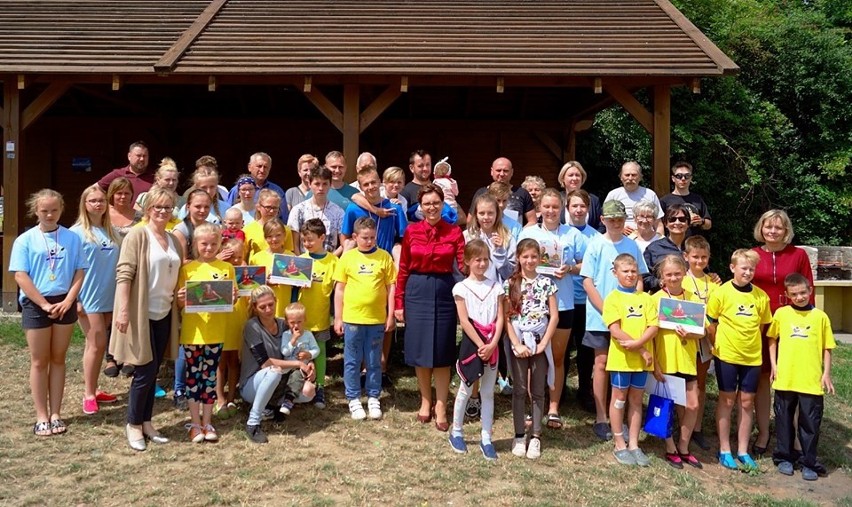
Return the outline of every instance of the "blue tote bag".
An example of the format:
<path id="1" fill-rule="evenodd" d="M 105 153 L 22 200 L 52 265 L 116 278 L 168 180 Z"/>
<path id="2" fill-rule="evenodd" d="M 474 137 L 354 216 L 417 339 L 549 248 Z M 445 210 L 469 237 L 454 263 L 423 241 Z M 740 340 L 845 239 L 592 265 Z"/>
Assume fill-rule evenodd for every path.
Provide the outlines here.
<path id="1" fill-rule="evenodd" d="M 675 404 L 664 382 L 657 382 L 654 393 L 650 395 L 644 428 L 644 431 L 649 434 L 664 439 L 672 436 L 675 423 Z"/>

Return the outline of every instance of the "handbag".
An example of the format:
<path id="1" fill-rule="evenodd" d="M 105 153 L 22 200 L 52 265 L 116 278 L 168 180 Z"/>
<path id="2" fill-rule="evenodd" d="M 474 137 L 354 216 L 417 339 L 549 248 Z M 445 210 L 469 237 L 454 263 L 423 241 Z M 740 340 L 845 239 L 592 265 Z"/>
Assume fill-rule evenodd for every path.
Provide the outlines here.
<path id="1" fill-rule="evenodd" d="M 649 434 L 664 439 L 672 436 L 675 424 L 675 404 L 664 382 L 657 382 L 654 393 L 650 395 L 648 407 L 644 427 L 644 431 Z"/>

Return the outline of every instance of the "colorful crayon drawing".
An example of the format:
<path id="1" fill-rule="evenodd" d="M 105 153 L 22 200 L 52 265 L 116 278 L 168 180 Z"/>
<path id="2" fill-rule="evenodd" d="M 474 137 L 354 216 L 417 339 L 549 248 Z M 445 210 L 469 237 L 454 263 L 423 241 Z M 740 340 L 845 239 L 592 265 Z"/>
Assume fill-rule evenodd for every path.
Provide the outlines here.
<path id="1" fill-rule="evenodd" d="M 186 313 L 192 313 L 207 312 L 216 313 L 229 312 L 233 311 L 234 299 L 234 282 L 231 280 L 212 281 L 187 281 L 185 286 L 186 290 Z"/>
<path id="2" fill-rule="evenodd" d="M 238 284 L 239 296 L 250 296 L 252 290 L 266 283 L 266 266 L 235 266 L 235 274 Z"/>
<path id="3" fill-rule="evenodd" d="M 310 286 L 312 282 L 312 277 L 313 259 L 306 257 L 300 257 L 291 255 L 279 254 L 275 254 L 273 261 L 272 271 L 269 276 L 269 281 L 273 283 L 304 287 Z"/>
<path id="4" fill-rule="evenodd" d="M 659 305 L 659 324 L 661 328 L 673 330 L 678 326 L 682 326 L 688 333 L 701 335 L 704 335 L 704 327 L 706 307 L 703 303 L 694 302 L 677 299 L 667 298 L 661 298 Z"/>

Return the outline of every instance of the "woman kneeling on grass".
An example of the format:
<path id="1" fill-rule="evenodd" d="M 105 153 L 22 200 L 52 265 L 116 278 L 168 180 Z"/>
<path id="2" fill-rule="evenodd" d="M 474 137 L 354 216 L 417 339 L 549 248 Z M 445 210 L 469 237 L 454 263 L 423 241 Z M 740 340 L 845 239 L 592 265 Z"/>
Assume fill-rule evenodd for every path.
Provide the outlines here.
<path id="1" fill-rule="evenodd" d="M 32 432 L 39 437 L 66 433 L 66 425 L 59 416 L 64 392 L 66 355 L 74 325 L 77 320 L 76 299 L 82 285 L 85 270 L 88 266 L 79 237 L 65 228 L 58 225 L 64 206 L 61 194 L 49 189 L 43 189 L 31 196 L 27 203 L 30 214 L 37 218 L 39 224 L 21 235 L 14 241 L 9 267 L 20 290 L 19 301 L 22 308 L 22 323 L 31 356 L 30 385 L 37 418 Z"/>
<path id="2" fill-rule="evenodd" d="M 271 287 L 263 285 L 253 290 L 251 296 L 251 317 L 246 324 L 243 333 L 242 360 L 240 382 L 242 399 L 251 404 L 246 429 L 249 439 L 256 443 L 268 443 L 267 435 L 261 430 L 261 422 L 264 417 L 272 418 L 279 410 L 266 407 L 273 399 L 277 400 L 283 397 L 287 388 L 296 393 L 301 392 L 305 380 L 315 381 L 315 368 L 313 363 L 305 363 L 299 360 L 284 360 L 281 352 L 282 336 L 287 329 L 284 319 L 276 318 L 276 295 Z M 290 377 L 285 383 L 281 380 L 286 376 Z"/>

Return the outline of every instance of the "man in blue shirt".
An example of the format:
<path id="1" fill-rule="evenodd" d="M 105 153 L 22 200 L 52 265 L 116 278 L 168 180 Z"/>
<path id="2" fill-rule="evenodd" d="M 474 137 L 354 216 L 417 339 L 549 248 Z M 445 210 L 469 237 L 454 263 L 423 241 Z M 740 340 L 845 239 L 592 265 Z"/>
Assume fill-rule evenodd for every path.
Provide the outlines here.
<path id="1" fill-rule="evenodd" d="M 257 152 L 252 155 L 248 164 L 248 170 L 254 179 L 258 191 L 265 188 L 273 190 L 280 195 L 282 200 L 279 213 L 282 221 L 287 224 L 289 212 L 289 208 L 286 201 L 285 192 L 280 186 L 268 180 L 272 165 L 271 157 L 267 153 L 261 152 Z M 233 206 L 237 202 L 238 194 L 238 190 L 235 185 L 230 191 L 228 195 L 228 203 Z"/>

